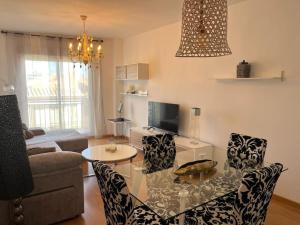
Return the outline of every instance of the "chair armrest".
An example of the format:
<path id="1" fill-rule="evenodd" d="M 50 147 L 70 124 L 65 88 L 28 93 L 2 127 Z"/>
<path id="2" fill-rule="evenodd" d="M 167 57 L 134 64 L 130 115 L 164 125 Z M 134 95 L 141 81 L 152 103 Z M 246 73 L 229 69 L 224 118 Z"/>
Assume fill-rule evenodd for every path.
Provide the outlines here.
<path id="1" fill-rule="evenodd" d="M 34 137 L 35 136 L 45 135 L 46 134 L 44 130 L 41 128 L 30 128 L 29 131 L 33 133 Z"/>
<path id="2" fill-rule="evenodd" d="M 80 167 L 82 163 L 83 159 L 83 158 L 80 153 L 70 152 L 48 152 L 50 153 L 46 153 L 34 155 L 30 156 L 29 158 L 31 169 L 33 175 L 40 174 L 50 173 L 77 167 Z"/>

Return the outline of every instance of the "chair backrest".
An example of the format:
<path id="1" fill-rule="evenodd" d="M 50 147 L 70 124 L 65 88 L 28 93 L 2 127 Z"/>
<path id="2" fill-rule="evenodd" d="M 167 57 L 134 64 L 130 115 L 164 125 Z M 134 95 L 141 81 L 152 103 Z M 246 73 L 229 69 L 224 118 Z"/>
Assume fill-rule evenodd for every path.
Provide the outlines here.
<path id="1" fill-rule="evenodd" d="M 235 168 L 241 169 L 247 167 L 254 167 L 262 165 L 264 159 L 266 147 L 267 147 L 267 140 L 259 138 L 252 137 L 235 133 L 232 133 L 229 141 L 227 151 L 227 155 L 229 163 L 229 165 Z"/>
<path id="2" fill-rule="evenodd" d="M 176 149 L 175 142 L 172 134 L 159 134 L 158 135 L 152 136 L 144 136 L 142 141 L 143 145 L 144 157 L 144 165 L 147 173 L 148 172 L 149 173 L 164 169 L 166 169 L 172 167 L 174 163 L 176 155 Z"/>
<path id="3" fill-rule="evenodd" d="M 245 175 L 242 179 L 241 185 L 238 190 L 234 206 L 240 216 L 241 219 L 245 225 L 263 225 L 266 217 L 267 209 L 273 193 L 275 186 L 283 168 L 282 164 L 277 163 L 269 166 L 270 167 L 265 167 L 249 173 Z"/>
<path id="4" fill-rule="evenodd" d="M 101 195 L 103 200 L 105 213 L 106 217 L 107 225 L 120 225 L 131 224 L 134 217 L 133 215 L 134 203 L 132 198 L 129 193 L 125 179 L 121 175 L 114 171 L 108 166 L 98 161 L 93 161 L 93 168 L 95 172 L 100 190 Z"/>

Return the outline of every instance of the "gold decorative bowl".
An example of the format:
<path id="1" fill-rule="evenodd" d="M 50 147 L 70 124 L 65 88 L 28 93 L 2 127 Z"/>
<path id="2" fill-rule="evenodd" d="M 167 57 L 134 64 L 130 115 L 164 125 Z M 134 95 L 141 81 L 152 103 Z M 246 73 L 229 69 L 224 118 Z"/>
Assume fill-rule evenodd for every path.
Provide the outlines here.
<path id="1" fill-rule="evenodd" d="M 216 161 L 208 160 L 196 160 L 198 161 L 189 162 L 179 167 L 174 173 L 175 174 L 179 176 L 190 175 L 199 174 L 200 172 L 209 171 L 214 168 L 217 164 L 217 162 Z"/>

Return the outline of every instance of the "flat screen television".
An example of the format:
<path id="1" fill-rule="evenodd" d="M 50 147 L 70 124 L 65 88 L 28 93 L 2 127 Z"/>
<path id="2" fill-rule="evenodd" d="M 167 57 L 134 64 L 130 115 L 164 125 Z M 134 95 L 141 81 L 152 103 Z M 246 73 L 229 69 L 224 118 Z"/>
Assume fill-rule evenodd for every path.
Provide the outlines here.
<path id="1" fill-rule="evenodd" d="M 178 104 L 174 104 L 157 102 L 149 101 L 148 106 L 148 126 L 160 129 L 171 132 L 176 134 L 178 133 L 179 117 L 179 106 Z"/>

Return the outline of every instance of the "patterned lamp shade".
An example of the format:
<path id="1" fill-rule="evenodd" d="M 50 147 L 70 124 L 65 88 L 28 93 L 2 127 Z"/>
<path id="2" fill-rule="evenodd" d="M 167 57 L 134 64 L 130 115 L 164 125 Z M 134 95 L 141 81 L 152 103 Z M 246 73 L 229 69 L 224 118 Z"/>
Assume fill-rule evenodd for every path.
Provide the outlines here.
<path id="1" fill-rule="evenodd" d="M 182 28 L 181 43 L 179 49 L 176 54 L 176 57 L 212 57 L 223 56 L 231 54 L 231 51 L 228 45 L 227 38 L 227 14 L 228 16 L 227 0 L 185 0 L 183 5 L 182 22 Z"/>
<path id="2" fill-rule="evenodd" d="M 27 154 L 25 141 L 23 135 L 21 119 L 16 96 L 14 95 L 8 95 L 4 96 L 0 96 L 0 200 L 8 200 L 18 198 L 26 195 L 30 193 L 33 189 L 33 181 L 31 171 Z"/>

